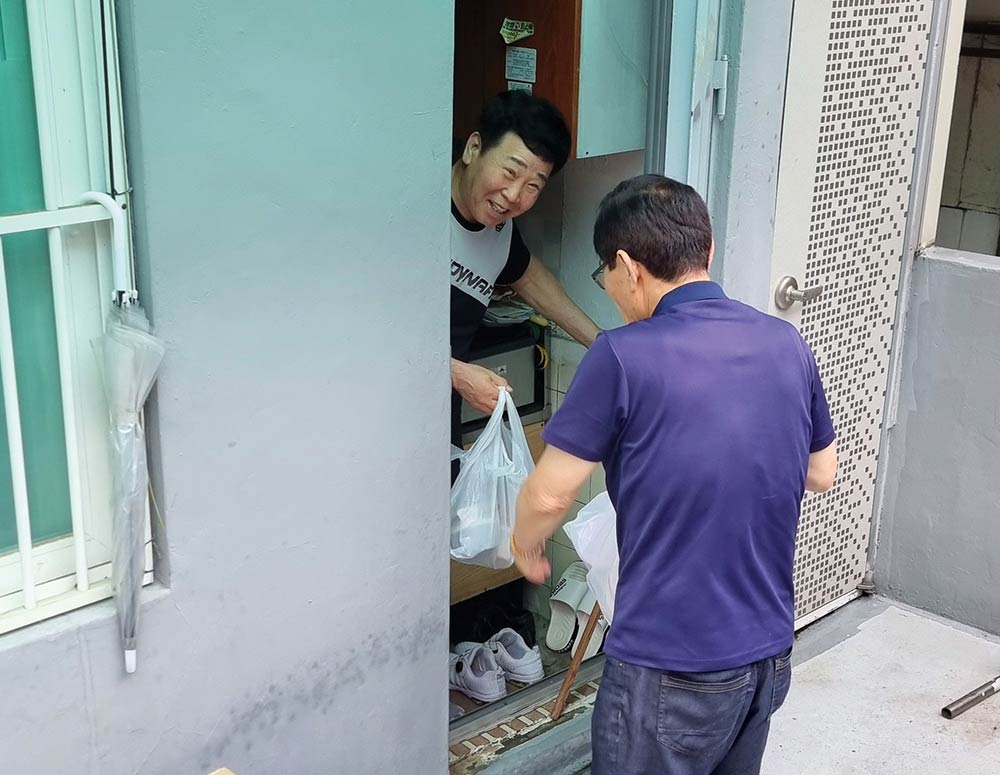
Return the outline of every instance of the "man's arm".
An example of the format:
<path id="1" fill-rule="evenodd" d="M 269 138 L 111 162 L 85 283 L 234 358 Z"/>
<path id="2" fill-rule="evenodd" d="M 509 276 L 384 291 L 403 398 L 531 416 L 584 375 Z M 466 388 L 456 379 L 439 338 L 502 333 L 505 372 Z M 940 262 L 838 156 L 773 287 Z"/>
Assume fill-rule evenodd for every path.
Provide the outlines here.
<path id="1" fill-rule="evenodd" d="M 820 493 L 828 491 L 834 484 L 837 468 L 837 451 L 835 440 L 825 448 L 810 454 L 807 472 L 806 488 L 808 491 Z"/>
<path id="2" fill-rule="evenodd" d="M 540 260 L 533 255 L 525 272 L 512 286 L 521 298 L 545 317 L 553 321 L 577 341 L 586 347 L 591 345 L 599 332 L 598 327 L 568 296 L 558 281 L 545 267 Z"/>
<path id="3" fill-rule="evenodd" d="M 579 489 L 596 468 L 597 463 L 581 459 L 555 447 L 547 446 L 534 471 L 527 479 L 518 496 L 516 511 L 517 515 L 513 538 L 517 566 L 527 579 L 536 584 L 544 582 L 551 570 L 545 555 L 545 541 L 555 533 L 573 502 Z"/>

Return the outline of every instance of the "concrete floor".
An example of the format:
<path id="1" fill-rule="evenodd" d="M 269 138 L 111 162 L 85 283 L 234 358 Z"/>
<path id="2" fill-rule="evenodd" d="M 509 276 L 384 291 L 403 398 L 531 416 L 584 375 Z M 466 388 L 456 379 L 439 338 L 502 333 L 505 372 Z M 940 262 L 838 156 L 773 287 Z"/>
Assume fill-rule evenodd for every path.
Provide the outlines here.
<path id="1" fill-rule="evenodd" d="M 1000 772 L 1000 695 L 991 698 L 950 722 L 940 716 L 940 708 L 1000 674 L 1000 638 L 879 598 L 861 598 L 799 633 L 794 653 L 792 689 L 784 706 L 774 717 L 761 775 L 992 775 Z"/>
<path id="2" fill-rule="evenodd" d="M 941 707 L 1000 674 L 1000 639 L 875 597 L 857 601 L 802 632 L 796 647 L 792 688 L 785 706 L 775 715 L 762 775 L 908 775 L 1000 773 L 1000 696 L 994 697 L 950 722 L 940 716 Z"/>

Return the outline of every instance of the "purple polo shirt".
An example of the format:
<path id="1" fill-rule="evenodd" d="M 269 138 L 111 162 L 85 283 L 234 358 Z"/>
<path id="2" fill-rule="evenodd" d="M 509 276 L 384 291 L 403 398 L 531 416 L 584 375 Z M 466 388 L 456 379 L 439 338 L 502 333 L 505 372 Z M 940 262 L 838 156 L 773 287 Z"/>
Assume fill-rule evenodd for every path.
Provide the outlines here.
<path id="1" fill-rule="evenodd" d="M 542 432 L 544 441 L 579 458 L 604 463 L 609 495 L 617 510 L 620 571 L 614 622 L 606 644 L 606 654 L 625 662 L 654 669 L 696 672 L 734 668 L 779 654 L 792 645 L 794 608 L 793 567 L 796 533 L 810 453 L 826 448 L 836 438 L 813 354 L 793 325 L 726 297 L 717 283 L 702 281 L 683 285 L 664 296 L 651 318 L 603 333 L 585 355 L 561 407 Z"/>

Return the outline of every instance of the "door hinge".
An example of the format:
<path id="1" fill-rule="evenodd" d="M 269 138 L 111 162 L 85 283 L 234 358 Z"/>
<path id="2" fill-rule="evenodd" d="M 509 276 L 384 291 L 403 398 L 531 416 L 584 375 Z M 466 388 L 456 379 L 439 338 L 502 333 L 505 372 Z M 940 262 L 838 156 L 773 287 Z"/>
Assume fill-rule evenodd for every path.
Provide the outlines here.
<path id="1" fill-rule="evenodd" d="M 720 121 L 725 118 L 728 93 L 728 84 L 729 62 L 727 55 L 723 55 L 713 63 L 713 68 L 711 85 L 713 90 L 717 92 L 716 97 L 716 112 L 717 116 Z"/>

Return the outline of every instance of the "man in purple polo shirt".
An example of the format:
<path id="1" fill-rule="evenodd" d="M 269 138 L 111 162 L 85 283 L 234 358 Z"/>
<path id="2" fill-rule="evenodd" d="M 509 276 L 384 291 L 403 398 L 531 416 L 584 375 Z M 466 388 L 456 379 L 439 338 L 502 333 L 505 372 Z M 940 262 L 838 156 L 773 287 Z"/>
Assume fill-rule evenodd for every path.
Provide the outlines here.
<path id="1" fill-rule="evenodd" d="M 823 492 L 832 486 L 836 470 L 835 435 L 814 356 L 794 326 L 728 298 L 708 274 L 713 248 L 710 219 L 703 200 L 691 187 L 660 176 L 646 175 L 623 182 L 602 201 L 593 233 L 600 264 L 593 277 L 607 292 L 628 325 L 600 335 L 582 360 L 563 404 L 542 433 L 548 447 L 521 492 L 512 544 L 519 567 L 528 579 L 540 583 L 549 573 L 543 542 L 556 531 L 580 487 L 600 461 L 605 465 L 609 495 L 616 508 L 620 567 L 614 621 L 606 645 L 605 669 L 593 719 L 593 775 L 753 775 L 759 771 L 772 713 L 783 703 L 789 687 L 794 608 L 793 562 L 800 503 L 805 490 Z"/>

